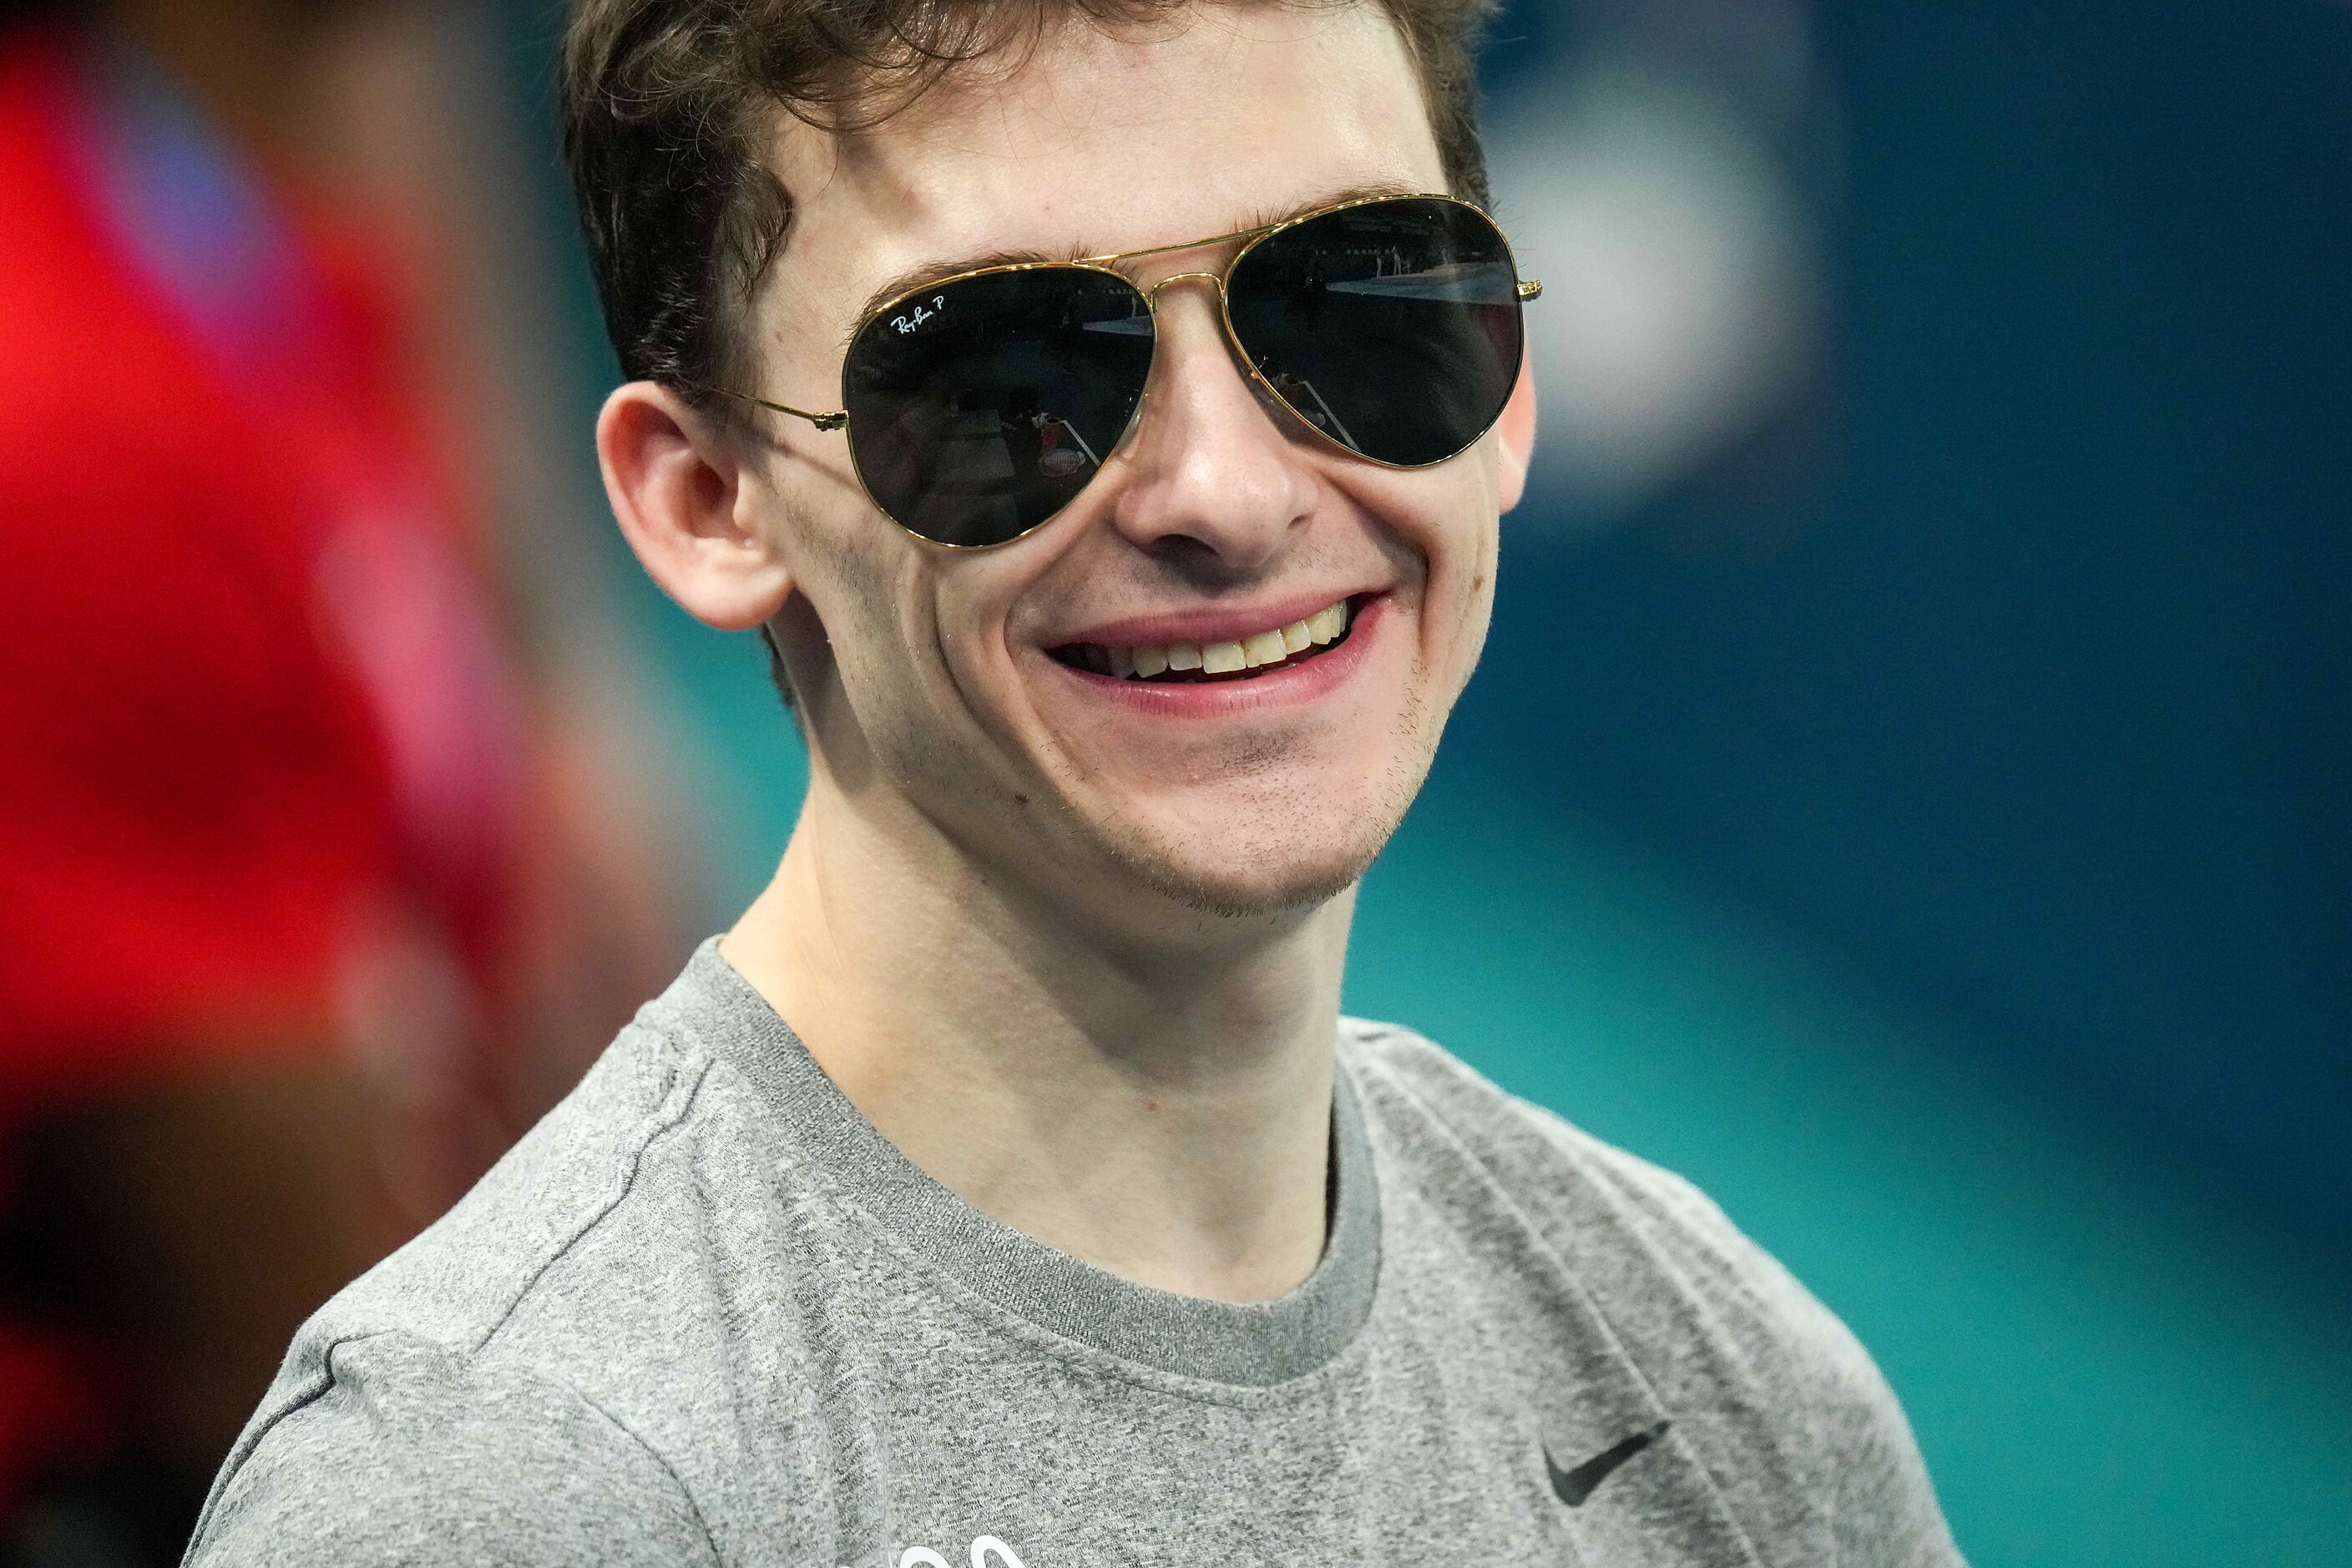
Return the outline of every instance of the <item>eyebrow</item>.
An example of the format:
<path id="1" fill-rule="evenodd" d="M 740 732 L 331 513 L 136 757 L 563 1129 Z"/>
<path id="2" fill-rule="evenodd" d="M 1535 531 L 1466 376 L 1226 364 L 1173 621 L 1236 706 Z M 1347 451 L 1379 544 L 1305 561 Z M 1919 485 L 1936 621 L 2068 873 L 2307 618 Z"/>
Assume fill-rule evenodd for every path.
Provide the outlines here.
<path id="1" fill-rule="evenodd" d="M 1190 248 L 1250 236 L 1307 214 L 1359 202 L 1431 194 L 1396 182 L 1378 181 L 1341 186 L 1303 205 L 1263 209 L 1247 223 L 1219 234 L 1121 251 L 1105 251 L 1077 246 L 1059 253 L 1028 249 L 1003 249 L 959 257 L 929 259 L 893 275 L 865 299 L 853 320 L 852 337 L 875 314 L 897 300 L 925 287 L 973 272 L 1007 266 L 1091 264 L 1100 266 L 1137 257 Z"/>

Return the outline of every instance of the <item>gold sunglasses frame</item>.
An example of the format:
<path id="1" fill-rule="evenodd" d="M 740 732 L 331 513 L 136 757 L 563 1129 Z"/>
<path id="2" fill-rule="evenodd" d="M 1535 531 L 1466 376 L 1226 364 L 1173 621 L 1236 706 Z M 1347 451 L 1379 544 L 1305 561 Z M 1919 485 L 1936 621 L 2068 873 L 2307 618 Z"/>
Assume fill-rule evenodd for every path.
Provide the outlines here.
<path id="1" fill-rule="evenodd" d="M 1289 229 L 1336 214 L 1367 206 L 1406 201 L 1434 201 L 1466 209 L 1493 228 L 1514 280 L 1515 303 L 1522 306 L 1541 297 L 1542 282 L 1520 278 L 1507 237 L 1490 214 L 1475 204 L 1435 192 L 1360 197 L 1318 207 L 1273 223 L 1202 238 L 1066 261 L 1002 263 L 941 276 L 899 292 L 864 314 L 851 333 L 841 373 L 845 384 L 848 353 L 874 323 L 910 300 L 943 287 L 982 276 L 1046 269 L 1088 271 L 1113 278 L 1140 296 L 1155 326 L 1158 294 L 1172 283 L 1202 279 L 1215 286 L 1220 322 L 1236 359 L 1253 383 L 1313 436 L 1349 457 L 1392 470 L 1414 470 L 1450 461 L 1484 437 L 1493 424 L 1455 451 L 1421 464 L 1391 463 L 1364 454 L 1318 426 L 1274 386 L 1257 368 L 1233 328 L 1226 287 L 1231 275 L 1258 245 Z M 1114 265 L 1147 257 L 1230 244 L 1245 241 L 1219 269 L 1177 272 L 1145 288 Z M 854 471 L 868 502 L 902 531 L 925 543 L 950 550 L 991 550 L 1028 536 L 1058 518 L 1092 482 L 1093 476 L 1064 505 L 1019 533 L 983 544 L 966 544 L 933 540 L 901 522 L 873 495 L 852 440 L 848 447 Z M 724 387 L 709 386 L 707 393 L 807 421 L 820 431 L 846 430 L 848 411 L 814 412 L 790 406 Z M 1110 449 L 1115 452 L 1143 417 L 1150 394 L 1141 393 L 1125 427 Z M 1525 363 L 1525 339 L 1523 331 L 1514 381 Z"/>

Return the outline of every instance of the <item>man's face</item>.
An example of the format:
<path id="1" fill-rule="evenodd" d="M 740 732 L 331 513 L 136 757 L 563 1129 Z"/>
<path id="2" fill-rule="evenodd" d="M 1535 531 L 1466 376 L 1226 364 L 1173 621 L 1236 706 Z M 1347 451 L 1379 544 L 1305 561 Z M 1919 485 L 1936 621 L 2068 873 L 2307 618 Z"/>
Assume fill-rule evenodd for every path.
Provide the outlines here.
<path id="1" fill-rule="evenodd" d="M 1495 437 L 1433 469 L 1393 471 L 1333 449 L 1263 401 L 1232 357 L 1211 283 L 1184 279 L 1158 294 L 1158 345 L 1140 420 L 1072 506 L 1029 536 L 992 550 L 954 551 L 916 540 L 886 520 L 858 489 L 843 437 L 777 419 L 738 503 L 790 568 L 796 597 L 779 619 L 821 768 L 871 819 L 928 833 L 1056 903 L 1125 922 L 1146 888 L 1193 909 L 1238 913 L 1307 906 L 1352 884 L 1393 829 L 1428 768 L 1444 721 L 1476 660 L 1490 609 L 1500 482 Z M 1105 255 L 1236 230 L 1365 192 L 1443 190 L 1441 167 L 1412 65 L 1379 10 L 1200 7 L 1166 32 L 1110 37 L 1081 23 L 1050 35 L 1017 70 L 980 67 L 868 132 L 833 138 L 782 121 L 774 165 L 794 202 L 793 228 L 755 318 L 761 395 L 804 408 L 836 407 L 844 347 L 876 289 L 913 270 L 940 274 L 999 259 Z M 1214 683 L 1122 680 L 1090 668 L 1090 650 L 1245 641 L 1342 604 L 1352 621 L 1343 643 Z M 1126 268 L 1139 285 L 1223 266 L 1232 245 L 1139 258 Z"/>

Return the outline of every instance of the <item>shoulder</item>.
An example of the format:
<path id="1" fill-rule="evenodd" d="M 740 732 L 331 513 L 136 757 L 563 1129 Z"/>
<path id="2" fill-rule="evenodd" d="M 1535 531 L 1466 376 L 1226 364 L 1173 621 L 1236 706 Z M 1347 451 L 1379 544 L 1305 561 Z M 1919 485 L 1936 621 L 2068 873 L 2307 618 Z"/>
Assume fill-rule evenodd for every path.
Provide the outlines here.
<path id="1" fill-rule="evenodd" d="M 693 1137 L 709 1110 L 704 1090 L 713 1065 L 708 1056 L 648 1023 L 643 1012 L 606 1049 L 578 1085 L 440 1219 L 336 1296 L 305 1327 L 295 1347 L 394 1329 L 434 1342 L 475 1349 L 531 1337 L 533 1306 L 550 1296 L 593 1289 L 603 1281 L 603 1249 L 615 1231 L 663 1231 L 658 1222 L 648 1227 L 646 1212 L 675 1202 L 663 1156 L 666 1147 Z"/>
<path id="2" fill-rule="evenodd" d="M 1702 1268 L 1720 1284 L 1777 1298 L 1794 1283 L 1783 1269 L 1736 1227 L 1714 1201 L 1687 1179 L 1580 1130 L 1555 1112 L 1510 1094 L 1429 1039 L 1398 1026 L 1344 1019 L 1341 1057 L 1365 1098 L 1367 1116 L 1385 1132 L 1418 1181 L 1441 1186 L 1469 1184 L 1490 1193 L 1554 1240 L 1577 1247 L 1601 1233 L 1621 1236 L 1679 1271 Z"/>
<path id="3" fill-rule="evenodd" d="M 1387 1151 L 1381 1179 L 1406 1184 L 1449 1226 L 1485 1231 L 1538 1268 L 1556 1268 L 1582 1293 L 1688 1437 L 1721 1463 L 1717 1474 L 1736 1492 L 1738 1476 L 1780 1472 L 1801 1477 L 1840 1543 L 1854 1546 L 1856 1561 L 1943 1563 L 1957 1561 L 1906 1417 L 1878 1367 L 1848 1328 L 1691 1181 L 1598 1139 L 1549 1110 L 1510 1095 L 1428 1039 L 1394 1026 L 1343 1020 L 1340 1061 L 1359 1092 L 1376 1148 Z"/>
<path id="4" fill-rule="evenodd" d="M 1403 1146 L 1427 1155 L 1444 1147 L 1454 1155 L 1455 1173 L 1495 1184 L 1515 1202 L 1535 1205 L 1531 1218 L 1567 1204 L 1591 1218 L 1641 1234 L 1645 1240 L 1738 1266 L 1752 1266 L 1765 1257 L 1700 1189 L 1682 1176 L 1600 1140 L 1544 1108 L 1508 1093 L 1446 1050 L 1414 1031 L 1392 1025 L 1345 1018 L 1340 1056 L 1367 1098 L 1367 1110 Z"/>
<path id="5" fill-rule="evenodd" d="M 215 1485 L 186 1560 L 194 1565 L 261 1563 L 339 1568 L 444 1562 L 654 1564 L 717 1561 L 708 1532 L 689 1497 L 656 1455 L 581 1393 L 503 1358 L 478 1356 L 393 1330 L 327 1342 L 300 1385 L 266 1409 Z"/>
<path id="6" fill-rule="evenodd" d="M 1344 1021 L 1342 1056 L 1363 1096 L 1367 1118 L 1397 1152 L 1401 1175 L 1459 1213 L 1497 1214 L 1503 1223 L 1522 1224 L 1571 1270 L 1612 1322 L 1637 1323 L 1658 1316 L 1670 1301 L 1704 1308 L 1708 1320 L 1799 1356 L 1811 1372 L 1834 1380 L 1851 1377 L 1869 1363 L 1849 1331 L 1772 1257 L 1738 1229 L 1710 1197 L 1683 1176 L 1600 1140 L 1549 1110 L 1507 1093 L 1442 1047 L 1407 1028 L 1351 1019 Z"/>
<path id="7" fill-rule="evenodd" d="M 649 1173 L 663 1142 L 688 1128 L 710 1063 L 652 1029 L 633 1025 L 571 1095 L 446 1215 L 332 1300 L 300 1331 L 273 1385 L 214 1484 L 191 1563 L 677 1562 L 707 1559 L 709 1543 L 694 1500 L 604 1370 L 632 1360 L 625 1342 L 661 1331 L 630 1316 L 646 1310 L 643 1271 L 665 1267 L 646 1239 L 674 1230 Z"/>

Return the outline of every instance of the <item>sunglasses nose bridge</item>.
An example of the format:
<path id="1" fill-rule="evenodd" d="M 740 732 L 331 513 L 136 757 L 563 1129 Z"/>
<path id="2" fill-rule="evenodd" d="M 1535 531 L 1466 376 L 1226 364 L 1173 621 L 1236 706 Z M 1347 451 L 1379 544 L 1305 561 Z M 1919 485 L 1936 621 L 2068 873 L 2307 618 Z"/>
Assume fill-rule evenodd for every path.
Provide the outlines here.
<path id="1" fill-rule="evenodd" d="M 1206 281 L 1214 287 L 1222 302 L 1224 288 L 1223 277 L 1220 272 L 1198 270 L 1178 273 L 1158 280 L 1144 290 L 1147 299 L 1156 311 L 1160 292 L 1172 284 L 1191 280 Z"/>
<path id="2" fill-rule="evenodd" d="M 1226 287 L 1229 268 L 1216 270 L 1193 270 L 1174 274 L 1139 289 L 1144 294 L 1148 307 L 1156 319 L 1159 308 L 1160 292 L 1173 284 L 1190 281 L 1206 282 L 1214 292 L 1217 313 L 1224 323 L 1224 333 L 1230 343 L 1233 338 Z M 1234 342 L 1233 346 L 1238 353 L 1238 342 Z"/>

